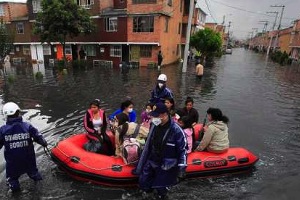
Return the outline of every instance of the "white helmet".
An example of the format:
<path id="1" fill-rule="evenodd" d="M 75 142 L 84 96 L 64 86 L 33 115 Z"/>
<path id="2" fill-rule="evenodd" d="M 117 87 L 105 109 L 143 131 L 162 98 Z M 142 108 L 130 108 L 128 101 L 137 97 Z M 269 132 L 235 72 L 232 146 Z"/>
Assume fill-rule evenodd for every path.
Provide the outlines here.
<path id="1" fill-rule="evenodd" d="M 14 115 L 18 109 L 19 111 L 20 109 L 20 108 L 16 103 L 12 102 L 7 102 L 9 103 L 4 104 L 3 109 L 3 113 L 5 116 Z"/>
<path id="2" fill-rule="evenodd" d="M 167 76 L 164 74 L 160 74 L 157 80 L 159 81 L 163 81 L 166 82 L 167 80 Z"/>

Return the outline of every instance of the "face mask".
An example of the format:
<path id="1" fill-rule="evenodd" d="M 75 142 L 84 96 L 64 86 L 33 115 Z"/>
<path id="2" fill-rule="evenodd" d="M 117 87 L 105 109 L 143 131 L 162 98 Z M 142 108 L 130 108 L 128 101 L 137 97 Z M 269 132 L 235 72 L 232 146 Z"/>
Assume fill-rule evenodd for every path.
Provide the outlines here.
<path id="1" fill-rule="evenodd" d="M 159 88 L 161 88 L 165 85 L 163 83 L 158 83 Z"/>
<path id="2" fill-rule="evenodd" d="M 129 108 L 128 111 L 130 114 L 133 110 L 133 108 Z"/>
<path id="3" fill-rule="evenodd" d="M 162 121 L 161 122 L 161 118 L 153 118 L 152 121 L 152 123 L 156 126 L 160 125 Z"/>

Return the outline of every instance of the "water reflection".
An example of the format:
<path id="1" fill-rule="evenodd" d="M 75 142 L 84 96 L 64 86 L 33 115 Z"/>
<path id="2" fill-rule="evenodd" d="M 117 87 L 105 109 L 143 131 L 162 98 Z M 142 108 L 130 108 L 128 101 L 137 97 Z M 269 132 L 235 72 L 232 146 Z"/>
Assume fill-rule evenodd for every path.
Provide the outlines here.
<path id="1" fill-rule="evenodd" d="M 193 97 L 200 116 L 201 122 L 208 107 L 220 107 L 231 120 L 229 127 L 230 141 L 232 146 L 243 146 L 257 154 L 262 159 L 257 165 L 257 169 L 248 174 L 239 176 L 235 175 L 217 178 L 188 180 L 182 183 L 172 190 L 170 194 L 172 199 L 196 199 L 200 197 L 206 199 L 216 199 L 220 198 L 233 199 L 247 198 L 252 199 L 266 199 L 270 192 L 279 193 L 279 185 L 284 187 L 288 181 L 297 185 L 296 177 L 300 176 L 296 170 L 300 167 L 299 151 L 300 145 L 299 135 L 300 107 L 300 90 L 299 67 L 282 67 L 270 62 L 266 62 L 264 57 L 245 50 L 236 50 L 234 54 L 224 56 L 215 62 L 214 66 L 205 66 L 202 82 L 194 76 L 195 67 L 193 63 L 189 63 L 187 73 L 182 73 L 179 65 L 164 67 L 159 70 L 146 68 L 132 69 L 125 75 L 121 73 L 120 69 L 111 69 L 89 66 L 83 69 L 69 68 L 63 71 L 43 66 L 10 66 L 2 70 L 1 85 L 3 101 L 17 101 L 21 107 L 28 110 L 24 117 L 39 128 L 51 145 L 70 135 L 83 131 L 82 119 L 90 101 L 95 98 L 99 98 L 108 115 L 117 108 L 124 99 L 131 97 L 139 114 L 150 97 L 150 93 L 156 83 L 156 79 L 159 73 L 165 73 L 168 77 L 167 85 L 174 92 L 177 108 L 182 107 L 187 96 Z M 114 189 L 87 184 L 74 181 L 56 168 L 52 161 L 42 154 L 42 149 L 37 147 L 39 165 L 45 179 L 44 186 L 36 194 L 27 178 L 22 179 L 24 187 L 30 190 L 25 198 L 39 197 L 46 198 L 68 198 L 75 199 L 86 198 L 119 199 L 124 189 L 120 188 Z M 35 79 L 34 74 L 39 71 L 43 74 L 42 82 Z M 4 165 L 0 164 L 0 177 L 4 177 Z M 13 81 L 9 81 L 9 73 L 13 76 Z M 270 184 L 275 181 L 280 184 Z M 0 123 L 5 123 L 1 118 Z"/>

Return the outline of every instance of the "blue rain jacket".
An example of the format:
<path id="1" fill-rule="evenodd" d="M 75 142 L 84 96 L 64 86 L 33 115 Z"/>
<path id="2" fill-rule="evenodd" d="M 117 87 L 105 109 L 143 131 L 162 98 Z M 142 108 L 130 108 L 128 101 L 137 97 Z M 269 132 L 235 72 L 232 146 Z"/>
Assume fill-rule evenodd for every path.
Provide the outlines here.
<path id="1" fill-rule="evenodd" d="M 47 146 L 47 143 L 37 129 L 27 122 L 23 122 L 22 117 L 15 118 L 8 118 L 6 124 L 0 128 L 0 150 L 4 145 L 5 149 L 4 151 L 4 155 L 6 162 L 6 177 L 17 177 L 25 173 L 29 173 L 36 172 L 37 170 L 35 153 L 34 149 L 33 140 L 43 146 Z"/>
<path id="2" fill-rule="evenodd" d="M 160 102 L 164 103 L 166 97 L 169 97 L 174 98 L 173 95 L 172 91 L 168 88 L 164 86 L 164 87 L 160 89 L 157 84 L 157 86 L 153 89 L 153 91 L 151 93 L 151 97 L 149 101 L 150 103 L 154 103 L 155 104 Z"/>

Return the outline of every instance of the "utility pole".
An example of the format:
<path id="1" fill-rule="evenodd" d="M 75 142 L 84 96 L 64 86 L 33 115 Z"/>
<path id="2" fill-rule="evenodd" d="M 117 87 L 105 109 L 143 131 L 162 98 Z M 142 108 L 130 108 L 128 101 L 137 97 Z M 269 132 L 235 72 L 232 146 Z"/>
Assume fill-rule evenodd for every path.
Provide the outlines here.
<path id="1" fill-rule="evenodd" d="M 280 8 L 281 6 L 281 11 L 279 23 L 277 30 L 278 30 L 277 33 L 275 41 L 275 46 L 276 44 L 275 50 L 278 46 L 277 42 L 278 43 L 279 34 L 281 26 L 282 19 L 285 6 L 286 5 L 271 5 L 271 7 L 274 7 L 278 8 L 279 7 Z"/>
<path id="2" fill-rule="evenodd" d="M 275 30 L 275 28 L 278 16 L 279 13 L 276 11 L 274 12 L 268 12 L 266 13 L 271 13 L 275 14 L 275 20 L 273 25 L 272 32 Z M 267 57 L 269 55 L 270 49 L 272 45 L 273 39 L 273 32 L 271 35 L 271 36 L 267 52 Z"/>
<path id="3" fill-rule="evenodd" d="M 228 26 L 227 40 L 226 44 L 226 48 L 225 51 L 228 47 L 230 37 L 230 33 L 229 32 L 231 25 L 232 22 L 231 21 L 227 22 L 229 23 Z"/>
<path id="4" fill-rule="evenodd" d="M 189 47 L 190 40 L 191 28 L 191 24 L 194 11 L 195 3 L 195 1 L 194 0 L 190 0 L 189 12 L 188 21 L 186 37 L 186 41 L 184 53 L 184 60 L 183 65 L 182 72 L 186 72 L 187 70 L 187 63 Z"/>

